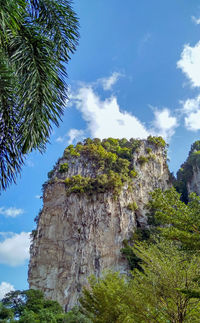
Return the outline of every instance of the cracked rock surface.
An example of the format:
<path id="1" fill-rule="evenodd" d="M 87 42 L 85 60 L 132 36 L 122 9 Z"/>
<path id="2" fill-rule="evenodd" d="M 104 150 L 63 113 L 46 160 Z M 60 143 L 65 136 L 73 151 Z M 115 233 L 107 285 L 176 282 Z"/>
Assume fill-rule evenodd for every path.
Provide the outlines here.
<path id="1" fill-rule="evenodd" d="M 125 273 L 128 269 L 127 261 L 120 252 L 124 239 L 128 239 L 136 227 L 146 227 L 147 221 L 145 205 L 149 199 L 149 192 L 157 188 L 166 189 L 170 186 L 169 173 L 166 163 L 166 155 L 163 148 L 152 145 L 144 140 L 137 152 L 133 153 L 132 160 L 134 167 L 138 174 L 132 181 L 131 190 L 125 184 L 118 198 L 113 196 L 112 191 L 103 193 L 94 193 L 89 196 L 85 193 L 81 194 L 73 193 L 67 195 L 64 179 L 78 174 L 85 176 L 95 177 L 97 173 L 93 164 L 88 160 L 81 157 L 71 157 L 66 160 L 64 156 L 59 160 L 53 174 L 55 181 L 51 181 L 45 185 L 43 197 L 43 207 L 38 220 L 37 229 L 34 235 L 30 251 L 29 276 L 28 280 L 31 288 L 42 290 L 47 298 L 57 300 L 67 311 L 77 303 L 83 286 L 87 284 L 88 275 L 94 274 L 99 277 L 105 269 L 111 269 Z M 152 149 L 154 157 L 144 164 L 139 163 L 139 157 L 147 155 L 146 150 L 147 146 Z M 69 169 L 64 173 L 59 173 L 59 166 L 66 161 L 69 165 Z M 127 206 L 134 201 L 138 205 L 137 210 L 130 211 Z"/>

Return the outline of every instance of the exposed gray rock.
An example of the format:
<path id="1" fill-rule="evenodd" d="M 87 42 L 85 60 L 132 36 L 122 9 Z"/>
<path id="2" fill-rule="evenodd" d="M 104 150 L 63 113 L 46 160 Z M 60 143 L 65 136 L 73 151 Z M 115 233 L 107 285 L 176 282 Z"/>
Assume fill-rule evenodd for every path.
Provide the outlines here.
<path id="1" fill-rule="evenodd" d="M 191 192 L 195 192 L 198 195 L 200 195 L 200 170 L 198 166 L 194 165 L 193 164 L 193 169 L 191 178 L 187 181 L 187 190 L 189 195 Z"/>
<path id="2" fill-rule="evenodd" d="M 69 309 L 77 303 L 82 287 L 87 284 L 88 275 L 94 274 L 99 277 L 105 269 L 111 269 L 122 272 L 127 271 L 127 263 L 120 253 L 124 239 L 128 239 L 137 226 L 146 226 L 147 222 L 145 206 L 149 199 L 149 192 L 157 188 L 166 189 L 169 185 L 169 172 L 166 163 L 166 155 L 163 148 L 152 145 L 143 140 L 140 147 L 133 155 L 133 163 L 138 176 L 132 180 L 132 190 L 128 189 L 128 185 L 124 186 L 122 192 L 116 199 L 111 192 L 103 193 L 95 193 L 91 196 L 73 193 L 67 196 L 65 185 L 62 181 L 67 177 L 79 174 L 83 176 L 95 177 L 99 172 L 93 163 L 81 157 L 61 158 L 58 162 L 51 181 L 45 187 L 43 199 L 43 209 L 40 215 L 35 236 L 32 243 L 29 270 L 29 283 L 31 288 L 42 290 L 48 298 L 58 301 L 65 309 Z M 143 165 L 139 162 L 140 156 L 147 156 L 146 147 L 152 148 L 153 157 Z M 60 165 L 66 162 L 70 165 L 67 172 L 63 174 L 59 172 Z M 126 206 L 134 201 L 138 204 L 137 211 L 130 211 Z"/>

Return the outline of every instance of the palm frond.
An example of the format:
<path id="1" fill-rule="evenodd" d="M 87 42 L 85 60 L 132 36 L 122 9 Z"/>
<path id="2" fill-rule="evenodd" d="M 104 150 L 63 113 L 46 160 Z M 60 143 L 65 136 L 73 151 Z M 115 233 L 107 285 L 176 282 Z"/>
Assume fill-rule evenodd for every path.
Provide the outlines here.
<path id="1" fill-rule="evenodd" d="M 12 66 L 15 66 L 16 74 L 18 81 L 18 96 L 22 99 L 20 100 L 21 110 L 19 116 L 21 144 L 23 148 L 23 153 L 38 148 L 39 150 L 43 150 L 51 132 L 51 122 L 58 126 L 61 117 L 63 112 L 67 96 L 67 87 L 64 78 L 65 74 L 57 57 L 54 55 L 53 44 L 48 38 L 43 35 L 38 34 L 34 26 L 25 26 L 18 37 L 13 37 L 12 41 L 10 41 L 10 50 L 12 54 L 11 58 Z"/>
<path id="2" fill-rule="evenodd" d="M 31 0 L 31 6 L 32 18 L 34 22 L 41 28 L 41 32 L 54 42 L 54 49 L 59 59 L 64 61 L 68 61 L 70 57 L 70 53 L 73 53 L 75 50 L 77 45 L 77 41 L 79 37 L 78 28 L 79 24 L 78 19 L 71 6 L 72 1 L 66 0 Z"/>
<path id="3" fill-rule="evenodd" d="M 67 86 L 65 80 L 67 76 L 65 63 L 69 60 L 70 54 L 74 52 L 78 41 L 78 21 L 76 16 L 71 7 L 71 1 L 56 0 L 0 0 L 0 57 L 1 61 L 0 66 L 0 163 L 1 172 L 0 183 L 0 188 L 5 189 L 9 182 L 15 181 L 17 175 L 23 162 L 24 155 L 33 149 L 44 151 L 52 129 L 52 124 L 58 126 L 62 116 L 67 96 Z"/>
<path id="4" fill-rule="evenodd" d="M 1 73 L 0 80 L 0 189 L 6 189 L 9 184 L 13 181 L 16 182 L 16 178 L 21 169 L 23 162 L 23 157 L 18 143 L 19 131 L 19 126 L 17 122 L 18 110 L 15 104 L 14 100 L 15 94 L 13 90 L 13 86 L 14 76 L 12 70 L 9 69 L 6 59 L 0 51 L 0 69 Z"/>

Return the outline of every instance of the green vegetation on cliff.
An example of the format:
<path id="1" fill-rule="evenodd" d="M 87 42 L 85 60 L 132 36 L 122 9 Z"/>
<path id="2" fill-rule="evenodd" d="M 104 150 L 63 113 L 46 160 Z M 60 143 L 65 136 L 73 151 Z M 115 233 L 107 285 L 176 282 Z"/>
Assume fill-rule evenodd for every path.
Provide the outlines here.
<path id="1" fill-rule="evenodd" d="M 123 178 L 125 182 L 128 178 L 121 176 L 117 173 L 111 170 L 106 174 L 101 174 L 94 178 L 88 177 L 84 177 L 80 175 L 76 175 L 65 179 L 66 189 L 67 187 L 67 193 L 82 193 L 93 194 L 94 192 L 99 193 L 103 193 L 110 190 L 113 190 L 114 195 L 115 195 L 119 194 L 123 185 Z"/>
<path id="2" fill-rule="evenodd" d="M 72 145 L 68 146 L 65 150 L 64 156 L 67 158 L 72 157 L 79 158 L 83 157 L 87 161 L 91 163 L 98 175 L 94 178 L 90 177 L 84 177 L 80 175 L 76 175 L 65 179 L 66 188 L 68 193 L 83 193 L 92 194 L 93 192 L 102 193 L 111 190 L 113 190 L 114 195 L 119 194 L 122 188 L 125 183 L 130 183 L 132 178 L 137 176 L 132 163 L 132 155 L 135 150 L 139 148 L 141 144 L 141 140 L 131 139 L 129 141 L 125 139 L 116 139 L 110 138 L 102 140 L 96 138 L 92 140 L 93 139 L 87 138 L 82 145 L 82 143 L 78 143 L 75 147 Z"/>
<path id="3" fill-rule="evenodd" d="M 92 139 L 88 138 L 83 143 L 79 143 L 75 146 L 71 145 L 66 148 L 63 156 L 68 159 L 72 157 L 75 158 L 84 158 L 86 162 L 90 162 L 92 167 L 98 175 L 94 178 L 90 177 L 84 177 L 80 175 L 76 175 L 65 179 L 66 188 L 68 193 L 87 193 L 89 194 L 95 192 L 102 193 L 112 189 L 115 195 L 119 194 L 124 184 L 127 183 L 128 185 L 132 182 L 132 178 L 136 177 L 137 173 L 134 168 L 133 163 L 133 153 L 138 152 L 142 142 L 141 140 L 133 139 L 128 140 L 124 138 L 120 139 L 109 138 L 101 141 L 99 138 Z M 153 137 L 149 136 L 147 142 L 157 147 L 165 147 L 165 141 L 160 137 Z M 152 154 L 152 150 L 150 147 L 146 151 L 148 155 L 139 157 L 138 161 L 141 165 L 156 157 Z"/>
<path id="4" fill-rule="evenodd" d="M 164 139 L 160 136 L 157 137 L 153 136 L 149 136 L 147 139 L 148 142 L 157 146 L 157 147 L 161 147 L 165 148 L 166 147 L 166 143 Z"/>

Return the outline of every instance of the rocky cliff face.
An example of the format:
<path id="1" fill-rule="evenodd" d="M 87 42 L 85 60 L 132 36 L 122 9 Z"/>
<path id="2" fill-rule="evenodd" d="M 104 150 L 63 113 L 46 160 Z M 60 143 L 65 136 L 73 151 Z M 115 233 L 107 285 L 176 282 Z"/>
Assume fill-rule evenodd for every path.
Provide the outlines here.
<path id="1" fill-rule="evenodd" d="M 191 192 L 195 192 L 196 194 L 200 195 L 200 141 L 195 141 L 192 145 L 188 156 L 186 160 L 181 166 L 177 174 L 177 180 L 175 183 L 175 185 L 177 189 L 182 195 L 182 199 L 187 202 L 188 200 L 188 196 Z"/>
<path id="2" fill-rule="evenodd" d="M 200 195 L 200 168 L 197 166 L 193 166 L 193 170 L 190 180 L 188 180 L 187 185 L 187 189 L 189 195 L 191 192 L 195 192 L 198 195 Z"/>
<path id="3" fill-rule="evenodd" d="M 124 239 L 128 239 L 137 226 L 142 227 L 147 225 L 145 205 L 149 198 L 149 192 L 157 188 L 166 189 L 169 185 L 169 174 L 166 159 L 165 148 L 159 142 L 148 141 L 137 141 L 137 145 L 127 142 L 120 148 L 115 148 L 115 153 L 110 153 L 114 149 L 105 143 L 103 150 L 98 148 L 98 154 L 94 148 L 94 143 L 85 144 L 77 148 L 70 146 L 56 165 L 51 175 L 51 179 L 45 185 L 43 197 L 43 208 L 38 219 L 37 229 L 34 235 L 31 250 L 31 256 L 29 268 L 29 283 L 31 288 L 42 290 L 48 298 L 56 300 L 67 310 L 76 304 L 81 292 L 82 287 L 87 284 L 87 277 L 92 274 L 99 276 L 106 269 L 111 269 L 123 272 L 127 270 L 127 263 L 120 252 Z M 117 191 L 113 179 L 119 182 Z M 108 173 L 105 168 L 111 165 Z M 116 174 L 121 175 L 120 180 Z M 121 165 L 120 170 L 117 166 Z"/>

